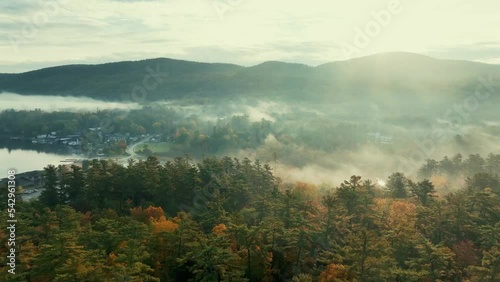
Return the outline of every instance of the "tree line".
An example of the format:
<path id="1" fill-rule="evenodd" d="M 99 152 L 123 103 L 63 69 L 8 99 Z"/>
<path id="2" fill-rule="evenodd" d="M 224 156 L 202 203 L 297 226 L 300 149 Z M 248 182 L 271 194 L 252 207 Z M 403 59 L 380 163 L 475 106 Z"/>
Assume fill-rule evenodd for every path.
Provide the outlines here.
<path id="1" fill-rule="evenodd" d="M 498 175 L 483 171 L 467 178 L 465 184 L 446 194 L 439 193 L 430 179 L 413 181 L 397 171 L 390 176 L 383 187 L 359 176 L 352 176 L 337 187 L 319 186 L 303 182 L 286 183 L 274 176 L 270 166 L 246 159 L 225 158 L 206 158 L 197 163 L 186 157 L 162 164 L 154 156 L 142 161 L 131 161 L 125 166 L 104 160 L 93 160 L 87 167 L 47 166 L 44 170 L 44 191 L 38 200 L 18 203 L 18 267 L 16 276 L 8 276 L 3 268 L 1 281 L 500 281 L 500 187 L 497 182 L 484 181 L 484 177 L 498 180 Z M 0 223 L 0 238 L 6 243 L 5 223 Z M 3 244 L 0 249 L 3 261 L 8 247 Z"/>

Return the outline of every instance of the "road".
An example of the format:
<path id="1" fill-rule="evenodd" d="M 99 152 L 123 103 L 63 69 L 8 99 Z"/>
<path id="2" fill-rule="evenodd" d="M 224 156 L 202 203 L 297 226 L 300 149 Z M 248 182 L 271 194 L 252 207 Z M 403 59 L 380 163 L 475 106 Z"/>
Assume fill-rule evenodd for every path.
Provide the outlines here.
<path id="1" fill-rule="evenodd" d="M 129 155 L 127 156 L 114 158 L 114 161 L 119 164 L 126 165 L 128 164 L 128 160 L 131 159 L 144 159 L 144 157 L 136 153 L 135 150 L 138 146 L 143 144 L 149 141 L 152 137 L 153 136 L 147 136 L 139 141 L 129 145 L 125 150 L 125 152 Z"/>
<path id="2" fill-rule="evenodd" d="M 125 158 L 142 158 L 136 153 L 135 152 L 135 148 L 138 146 L 147 142 L 152 138 L 151 136 L 147 136 L 139 141 L 133 144 L 132 144 L 125 149 L 126 153 L 130 155 L 129 156 Z"/>

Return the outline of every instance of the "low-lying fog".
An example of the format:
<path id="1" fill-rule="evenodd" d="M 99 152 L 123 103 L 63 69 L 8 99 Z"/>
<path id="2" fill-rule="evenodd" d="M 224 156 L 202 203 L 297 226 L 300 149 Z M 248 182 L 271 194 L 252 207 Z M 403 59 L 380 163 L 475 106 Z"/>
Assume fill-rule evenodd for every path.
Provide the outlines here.
<path id="1" fill-rule="evenodd" d="M 337 185 L 352 175 L 360 175 L 373 181 L 386 178 L 394 172 L 403 172 L 410 177 L 415 177 L 419 168 L 429 159 L 439 160 L 445 156 L 452 156 L 459 153 L 466 157 L 471 154 L 480 154 L 484 157 L 490 153 L 500 154 L 500 124 L 496 121 L 488 118 L 497 111 L 487 104 L 483 104 L 474 111 L 468 112 L 468 119 L 460 120 L 452 126 L 443 123 L 442 116 L 453 103 L 429 104 L 415 104 L 411 111 L 403 112 L 404 110 L 373 102 L 349 102 L 317 104 L 272 100 L 241 100 L 199 105 L 168 102 L 162 103 L 186 116 L 195 115 L 201 121 L 213 121 L 219 119 L 230 120 L 233 115 L 245 115 L 253 122 L 258 122 L 263 119 L 273 122 L 273 130 L 258 148 L 234 150 L 225 150 L 219 154 L 243 158 L 258 159 L 265 163 L 269 163 L 277 175 L 286 181 L 305 181 L 317 184 L 325 183 Z M 373 140 L 375 135 L 387 138 L 391 141 Z M 433 135 L 437 129 L 442 135 L 438 141 Z M 343 145 L 335 147 L 328 144 L 341 142 Z M 350 140 L 356 143 L 352 147 L 348 144 Z M 349 127 L 359 128 L 350 132 Z M 346 126 L 337 129 L 342 123 Z"/>
<path id="2" fill-rule="evenodd" d="M 439 160 L 443 157 L 461 153 L 465 158 L 470 154 L 479 154 L 500 153 L 500 124 L 496 118 L 498 114 L 494 103 L 483 103 L 473 111 L 467 112 L 467 118 L 452 126 L 446 125 L 442 118 L 448 104 L 415 104 L 410 110 L 382 104 L 377 101 L 349 101 L 322 103 L 287 101 L 272 99 L 219 100 L 199 103 L 186 100 L 154 102 L 158 107 L 139 114 L 139 118 L 150 112 L 158 112 L 151 121 L 169 122 L 175 126 L 173 133 L 166 133 L 172 138 L 179 129 L 189 132 L 189 136 L 212 135 L 215 127 L 228 130 L 227 137 L 230 141 L 213 155 L 257 159 L 272 166 L 275 174 L 287 182 L 305 181 L 317 184 L 325 183 L 337 185 L 352 175 L 360 175 L 375 182 L 379 179 L 385 179 L 394 172 L 402 172 L 411 177 L 415 176 L 419 168 L 429 159 Z M 43 96 L 26 96 L 3 92 L 0 96 L 0 111 L 7 109 L 26 110 L 39 108 L 43 111 L 93 111 L 107 109 L 131 109 L 142 108 L 138 104 L 99 101 L 86 98 Z M 200 153 L 200 145 L 194 141 L 181 144 L 179 139 L 167 156 L 171 157 L 194 153 L 193 159 L 198 161 L 208 155 Z M 433 141 L 429 144 L 429 139 L 435 128 L 440 128 L 444 136 L 439 142 Z M 232 119 L 236 116 L 245 116 L 250 124 L 242 123 Z M 166 118 L 163 113 L 176 112 Z M 270 125 L 266 125 L 262 120 L 270 121 Z M 449 119 L 458 117 L 457 113 Z"/>
<path id="3" fill-rule="evenodd" d="M 90 98 L 80 97 L 45 96 L 39 95 L 21 95 L 13 93 L 4 92 L 0 94 L 0 111 L 11 109 L 18 110 L 31 110 L 38 109 L 49 112 L 58 111 L 70 111 L 74 112 L 81 111 L 92 111 L 108 109 L 136 109 L 141 107 L 136 103 L 107 102 L 95 100 Z"/>

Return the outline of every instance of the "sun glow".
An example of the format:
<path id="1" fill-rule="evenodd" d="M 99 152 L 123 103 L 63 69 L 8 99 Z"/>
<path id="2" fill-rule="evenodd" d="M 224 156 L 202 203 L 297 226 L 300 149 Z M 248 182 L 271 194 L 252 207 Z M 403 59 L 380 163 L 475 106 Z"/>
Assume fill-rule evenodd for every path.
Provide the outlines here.
<path id="1" fill-rule="evenodd" d="M 384 180 L 380 179 L 378 179 L 377 182 L 378 185 L 384 187 L 386 186 L 386 182 Z"/>

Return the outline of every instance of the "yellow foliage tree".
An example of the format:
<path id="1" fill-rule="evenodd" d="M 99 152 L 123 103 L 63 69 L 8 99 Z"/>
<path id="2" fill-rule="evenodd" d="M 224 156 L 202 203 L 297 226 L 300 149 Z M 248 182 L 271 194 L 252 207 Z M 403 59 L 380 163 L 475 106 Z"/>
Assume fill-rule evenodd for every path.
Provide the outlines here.
<path id="1" fill-rule="evenodd" d="M 227 226 L 226 228 L 225 224 L 221 223 L 222 224 L 219 224 L 214 227 L 213 226 L 212 233 L 215 235 L 219 236 L 225 234 L 223 233 L 227 230 Z"/>
<path id="2" fill-rule="evenodd" d="M 338 282 L 351 281 L 353 280 L 349 278 L 349 273 L 348 269 L 345 265 L 339 264 L 329 264 L 325 270 L 320 274 L 320 281 L 323 282 Z"/>
<path id="3" fill-rule="evenodd" d="M 165 214 L 162 208 L 160 207 L 149 206 L 148 208 L 144 209 L 141 207 L 130 208 L 131 217 L 141 222 L 143 222 L 147 224 L 151 223 L 153 221 L 158 221 L 163 217 L 165 217 Z"/>
<path id="4" fill-rule="evenodd" d="M 167 232 L 172 232 L 176 230 L 179 226 L 178 224 L 172 221 L 168 220 L 165 216 L 162 216 L 158 219 L 151 218 L 151 224 L 153 227 L 153 233 L 158 234 L 156 233 Z"/>

